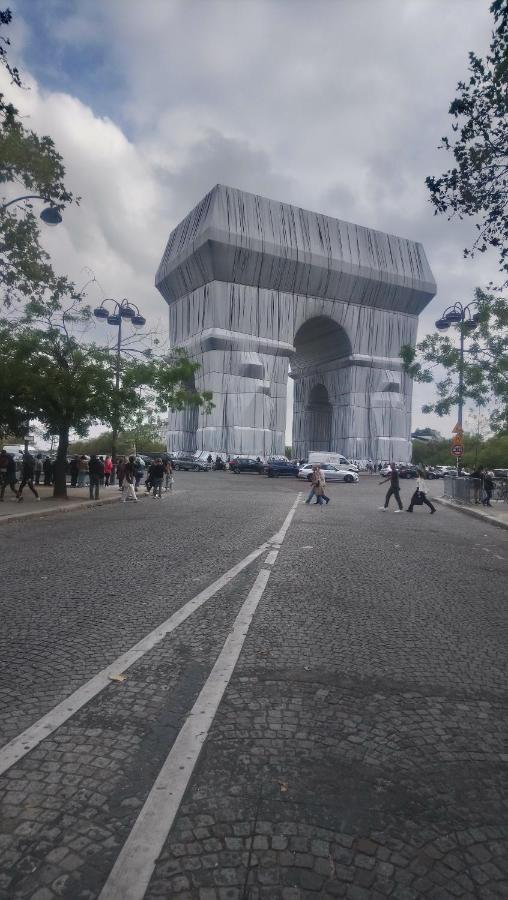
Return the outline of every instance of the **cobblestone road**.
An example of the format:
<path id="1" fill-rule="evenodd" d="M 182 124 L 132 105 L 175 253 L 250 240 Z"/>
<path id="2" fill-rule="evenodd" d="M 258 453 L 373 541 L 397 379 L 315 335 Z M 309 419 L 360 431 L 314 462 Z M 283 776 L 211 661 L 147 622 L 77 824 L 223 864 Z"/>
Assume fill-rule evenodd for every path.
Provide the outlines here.
<path id="1" fill-rule="evenodd" d="M 326 508 L 298 505 L 285 539 L 274 537 L 297 496 L 298 483 L 219 473 L 179 475 L 175 495 L 158 502 L 106 507 L 7 527 L 3 530 L 0 762 L 11 741 L 142 638 L 265 541 L 270 546 L 126 671 L 126 680 L 108 685 L 0 776 L 0 897 L 10 900 L 93 900 L 116 900 L 110 874 L 163 765 L 211 671 L 259 572 L 270 569 L 269 579 L 184 796 L 148 884 L 129 896 L 186 900 L 296 900 L 321 897 L 378 898 L 508 897 L 508 793 L 506 532 L 440 507 L 433 517 L 419 508 L 411 515 L 377 511 L 385 491 L 367 476 L 356 486 L 330 485 L 331 504 Z"/>

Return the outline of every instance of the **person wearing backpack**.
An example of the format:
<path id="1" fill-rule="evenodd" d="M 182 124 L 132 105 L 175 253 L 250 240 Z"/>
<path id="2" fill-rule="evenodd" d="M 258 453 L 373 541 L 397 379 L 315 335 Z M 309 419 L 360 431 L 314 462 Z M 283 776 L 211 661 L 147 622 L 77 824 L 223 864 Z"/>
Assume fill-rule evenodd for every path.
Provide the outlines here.
<path id="1" fill-rule="evenodd" d="M 104 464 L 101 458 L 96 456 L 95 454 L 92 454 L 89 461 L 89 491 L 90 499 L 99 500 L 99 488 L 101 480 L 104 476 Z"/>
<path id="2" fill-rule="evenodd" d="M 411 498 L 410 504 L 406 512 L 413 512 L 413 506 L 420 506 L 424 504 L 430 508 L 431 514 L 435 513 L 436 509 L 429 499 L 427 499 L 425 491 L 422 490 L 420 478 L 418 478 L 417 487 Z"/>

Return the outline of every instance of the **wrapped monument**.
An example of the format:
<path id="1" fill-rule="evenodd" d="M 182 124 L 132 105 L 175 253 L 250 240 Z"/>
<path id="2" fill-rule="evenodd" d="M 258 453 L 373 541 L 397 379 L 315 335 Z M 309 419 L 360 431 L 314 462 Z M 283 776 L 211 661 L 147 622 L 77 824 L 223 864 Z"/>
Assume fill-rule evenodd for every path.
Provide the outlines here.
<path id="1" fill-rule="evenodd" d="M 284 452 L 288 370 L 294 382 L 293 453 L 304 459 L 311 450 L 338 451 L 351 458 L 406 461 L 410 458 L 411 382 L 401 368 L 400 346 L 415 341 L 418 315 L 435 295 L 436 286 L 421 244 L 218 184 L 172 232 L 156 276 L 156 286 L 168 304 L 171 345 L 184 348 L 200 365 L 195 378 L 195 388 L 212 390 L 215 407 L 208 416 L 194 410 L 169 414 L 168 449 L 268 456 Z"/>

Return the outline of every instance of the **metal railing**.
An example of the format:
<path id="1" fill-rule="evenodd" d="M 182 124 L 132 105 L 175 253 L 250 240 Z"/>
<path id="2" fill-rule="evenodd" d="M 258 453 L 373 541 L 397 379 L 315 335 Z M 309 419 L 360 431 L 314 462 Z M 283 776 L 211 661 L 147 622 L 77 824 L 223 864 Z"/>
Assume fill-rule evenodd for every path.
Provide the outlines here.
<path id="1" fill-rule="evenodd" d="M 480 502 L 483 497 L 483 488 L 481 479 L 475 478 L 468 476 L 445 476 L 443 480 L 443 496 L 458 503 L 469 504 Z M 508 482 L 504 479 L 495 480 L 495 486 L 491 498 L 493 502 L 508 502 Z"/>

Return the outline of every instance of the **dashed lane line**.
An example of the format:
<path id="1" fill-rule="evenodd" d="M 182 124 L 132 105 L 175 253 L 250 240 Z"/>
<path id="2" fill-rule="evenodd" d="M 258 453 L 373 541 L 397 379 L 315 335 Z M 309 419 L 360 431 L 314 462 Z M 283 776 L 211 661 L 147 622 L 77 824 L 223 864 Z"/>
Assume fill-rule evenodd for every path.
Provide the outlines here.
<path id="1" fill-rule="evenodd" d="M 0 776 L 4 773 L 70 718 L 87 703 L 101 692 L 106 686 L 111 685 L 111 677 L 123 673 L 155 646 L 167 635 L 173 631 L 195 611 L 221 590 L 235 578 L 247 567 L 274 544 L 278 544 L 286 522 L 295 507 L 293 505 L 280 531 L 232 567 L 209 586 L 199 593 L 127 651 L 116 659 L 28 728 L 0 749 Z"/>
<path id="2" fill-rule="evenodd" d="M 157 861 L 171 828 L 222 698 L 231 678 L 253 618 L 273 569 L 262 568 L 240 611 L 209 676 L 180 732 L 175 740 L 158 776 L 99 896 L 99 900 L 143 900 Z M 298 498 L 278 534 L 282 544 L 299 502 Z"/>

